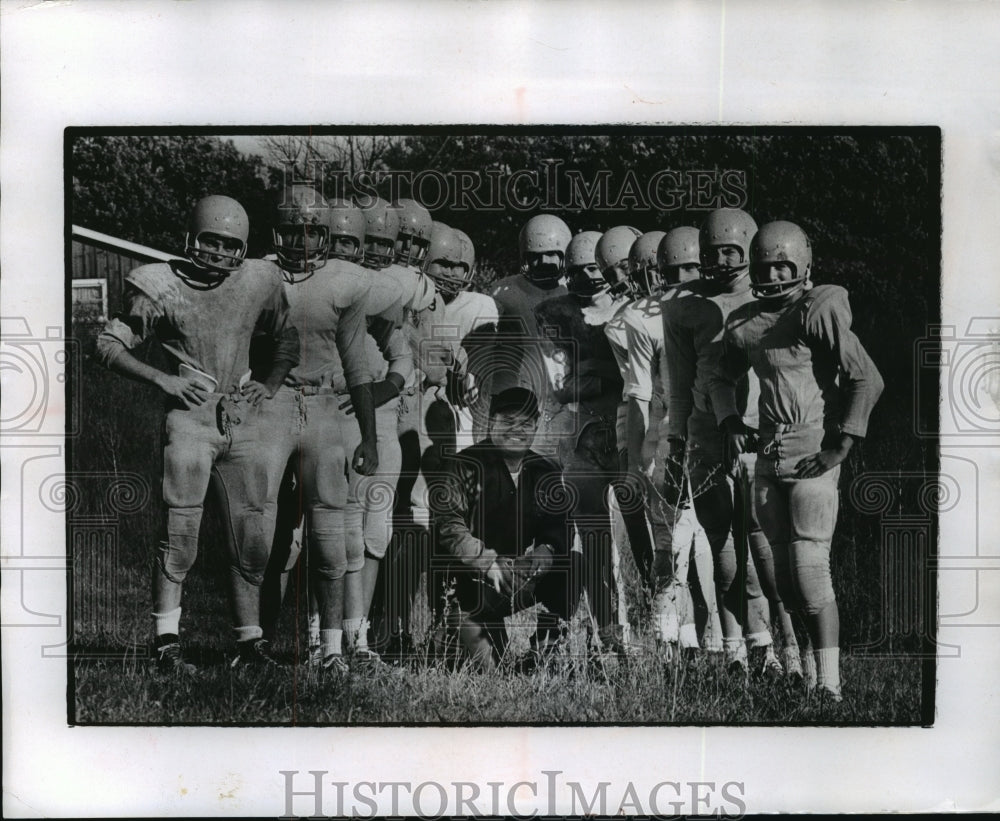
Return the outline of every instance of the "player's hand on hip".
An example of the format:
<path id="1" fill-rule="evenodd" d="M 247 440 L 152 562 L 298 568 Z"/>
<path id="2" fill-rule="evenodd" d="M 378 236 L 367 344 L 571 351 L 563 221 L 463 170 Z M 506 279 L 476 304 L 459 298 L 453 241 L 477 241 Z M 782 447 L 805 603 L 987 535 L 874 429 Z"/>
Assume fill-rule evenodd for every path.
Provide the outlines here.
<path id="1" fill-rule="evenodd" d="M 359 474 L 365 476 L 373 475 L 378 469 L 379 462 L 376 444 L 374 441 L 368 441 L 362 440 L 355 450 L 352 462 L 352 468 Z"/>
<path id="2" fill-rule="evenodd" d="M 160 388 L 167 395 L 179 400 L 187 409 L 203 405 L 208 397 L 208 392 L 200 383 L 193 379 L 185 377 L 163 374 L 158 383 Z"/>
<path id="3" fill-rule="evenodd" d="M 262 383 L 252 380 L 244 384 L 241 389 L 242 394 L 254 407 L 259 406 L 264 399 L 271 398 L 272 394 L 268 390 Z"/>
<path id="4" fill-rule="evenodd" d="M 817 453 L 802 459 L 796 464 L 795 478 L 805 479 L 818 477 L 843 462 L 848 452 L 838 449 L 825 449 Z"/>

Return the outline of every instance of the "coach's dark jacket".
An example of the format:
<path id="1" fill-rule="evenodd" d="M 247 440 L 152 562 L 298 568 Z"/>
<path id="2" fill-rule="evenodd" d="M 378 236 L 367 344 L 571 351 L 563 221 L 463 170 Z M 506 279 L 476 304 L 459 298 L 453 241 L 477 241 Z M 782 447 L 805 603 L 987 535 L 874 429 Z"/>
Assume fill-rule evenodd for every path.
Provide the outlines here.
<path id="1" fill-rule="evenodd" d="M 566 512 L 568 506 L 559 468 L 556 463 L 532 451 L 523 460 L 517 488 L 502 457 L 490 440 L 486 440 L 446 459 L 444 472 L 429 495 L 439 541 L 438 553 L 458 559 L 467 568 L 485 572 L 498 555 L 513 557 L 522 556 L 529 546 L 549 545 L 557 557 L 568 552 Z"/>

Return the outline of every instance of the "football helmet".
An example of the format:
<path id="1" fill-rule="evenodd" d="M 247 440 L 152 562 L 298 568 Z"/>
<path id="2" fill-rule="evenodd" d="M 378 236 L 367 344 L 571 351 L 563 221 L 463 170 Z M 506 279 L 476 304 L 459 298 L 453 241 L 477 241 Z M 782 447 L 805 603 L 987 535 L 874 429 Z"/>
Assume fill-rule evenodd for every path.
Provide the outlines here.
<path id="1" fill-rule="evenodd" d="M 361 262 L 363 258 L 366 227 L 365 216 L 359 208 L 347 200 L 337 199 L 329 201 L 330 247 L 330 256 L 357 263 Z M 350 253 L 335 251 L 337 238 L 348 238 L 354 240 L 354 250 Z"/>
<path id="2" fill-rule="evenodd" d="M 395 261 L 398 265 L 420 268 L 425 258 L 432 227 L 432 219 L 429 211 L 417 201 L 410 199 L 400 199 L 393 207 L 397 214 L 400 225 L 395 247 Z"/>
<path id="3" fill-rule="evenodd" d="M 751 291 L 758 299 L 781 299 L 806 287 L 811 274 L 812 250 L 810 241 L 802 229 L 794 223 L 783 221 L 773 221 L 760 227 L 750 246 Z M 792 268 L 794 278 L 782 281 L 771 281 L 769 274 L 770 266 L 782 262 Z"/>
<path id="4" fill-rule="evenodd" d="M 565 265 L 567 272 L 572 273 L 575 268 L 591 265 L 596 265 L 595 248 L 601 237 L 601 233 L 597 231 L 583 231 L 573 236 L 566 248 L 565 257 Z"/>
<path id="5" fill-rule="evenodd" d="M 461 245 L 462 251 L 460 265 L 464 266 L 466 274 L 471 282 L 475 272 L 475 252 L 474 245 L 470 237 L 463 231 L 454 227 L 453 230 L 457 236 Z"/>
<path id="6" fill-rule="evenodd" d="M 750 215 L 740 209 L 722 208 L 709 213 L 700 230 L 699 242 L 702 259 L 701 278 L 721 284 L 731 282 L 746 273 L 749 267 L 749 254 L 750 244 L 757 231 L 757 224 Z M 734 246 L 740 250 L 741 261 L 735 265 L 720 264 L 712 254 L 717 249 L 724 246 Z"/>
<path id="7" fill-rule="evenodd" d="M 541 287 L 552 287 L 563 274 L 565 266 L 565 251 L 571 239 L 571 232 L 563 220 L 551 214 L 541 214 L 533 217 L 523 226 L 519 234 L 519 248 L 521 263 L 526 266 L 526 275 L 532 282 Z M 559 258 L 557 265 L 538 261 L 537 256 L 543 254 L 557 254 Z"/>
<path id="8" fill-rule="evenodd" d="M 276 223 L 272 231 L 275 251 L 280 266 L 294 281 L 297 274 L 310 274 L 326 265 L 330 247 L 330 231 L 329 206 L 319 193 L 308 185 L 289 185 L 282 193 L 277 209 Z"/>
<path id="9" fill-rule="evenodd" d="M 422 272 L 432 280 L 436 289 L 446 301 L 451 301 L 460 291 L 467 290 L 471 283 L 471 278 L 462 262 L 463 244 L 459 235 L 456 231 L 443 223 L 435 221 L 432 225 L 430 240 Z"/>
<path id="10" fill-rule="evenodd" d="M 671 281 L 671 269 L 692 266 L 701 267 L 699 239 L 699 229 L 689 226 L 683 226 L 672 229 L 664 235 L 657 249 L 657 262 L 663 287 L 673 287 L 681 283 Z"/>
<path id="11" fill-rule="evenodd" d="M 193 208 L 189 222 L 189 229 L 185 237 L 185 253 L 192 263 L 201 269 L 219 275 L 220 280 L 241 266 L 245 258 L 249 233 L 249 218 L 241 204 L 228 196 L 210 195 L 198 201 Z M 213 234 L 233 241 L 239 245 L 232 253 L 219 249 L 208 251 L 201 248 L 200 242 L 203 234 Z"/>
<path id="12" fill-rule="evenodd" d="M 656 230 L 646 233 L 636 239 L 629 251 L 629 274 L 636 292 L 642 296 L 648 296 L 661 290 L 662 286 L 657 260 L 657 249 L 666 232 Z"/>
<path id="13" fill-rule="evenodd" d="M 629 275 L 629 255 L 632 245 L 638 240 L 634 229 L 624 224 L 610 229 L 603 234 L 597 244 L 595 251 L 595 258 L 600 271 L 615 296 L 632 290 Z"/>
<path id="14" fill-rule="evenodd" d="M 377 269 L 385 268 L 394 261 L 396 240 L 400 229 L 399 213 L 382 198 L 376 198 L 362 210 L 366 223 L 364 244 L 363 263 L 366 267 Z"/>

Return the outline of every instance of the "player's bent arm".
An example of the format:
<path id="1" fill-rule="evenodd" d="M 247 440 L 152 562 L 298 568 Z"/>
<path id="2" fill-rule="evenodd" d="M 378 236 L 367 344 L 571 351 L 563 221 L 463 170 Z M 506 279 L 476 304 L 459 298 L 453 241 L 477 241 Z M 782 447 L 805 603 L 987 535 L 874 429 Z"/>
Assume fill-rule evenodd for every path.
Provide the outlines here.
<path id="1" fill-rule="evenodd" d="M 823 290 L 811 306 L 806 318 L 806 336 L 819 342 L 834 354 L 839 368 L 843 409 L 840 430 L 858 439 L 866 437 L 869 417 L 884 388 L 884 382 L 874 363 L 851 328 L 852 318 L 847 291 L 840 286 L 821 286 Z"/>
<path id="2" fill-rule="evenodd" d="M 373 475 L 378 469 L 377 432 L 374 401 L 371 382 L 350 387 L 351 402 L 360 428 L 361 440 L 355 451 L 352 461 L 352 468 L 361 475 Z"/>
<path id="3" fill-rule="evenodd" d="M 389 364 L 389 369 L 385 378 L 381 381 L 373 383 L 372 390 L 374 404 L 378 408 L 398 396 L 414 373 L 414 366 L 412 350 L 401 330 L 395 330 L 385 342 L 385 346 L 379 346 L 383 356 Z"/>

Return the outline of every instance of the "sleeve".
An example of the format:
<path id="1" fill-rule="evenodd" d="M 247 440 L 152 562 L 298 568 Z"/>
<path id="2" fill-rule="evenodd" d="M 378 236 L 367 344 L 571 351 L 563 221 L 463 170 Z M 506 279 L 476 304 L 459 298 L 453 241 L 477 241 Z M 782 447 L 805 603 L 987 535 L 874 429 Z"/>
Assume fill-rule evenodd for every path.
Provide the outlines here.
<path id="1" fill-rule="evenodd" d="M 693 391 L 696 363 L 696 356 L 692 338 L 681 325 L 676 314 L 676 301 L 664 306 L 663 320 L 664 324 L 664 351 L 667 364 L 668 400 L 667 415 L 668 413 L 667 436 L 673 438 L 687 438 L 687 422 L 693 408 Z"/>
<path id="2" fill-rule="evenodd" d="M 473 535 L 468 524 L 477 491 L 474 477 L 470 475 L 472 469 L 460 457 L 447 459 L 444 474 L 435 481 L 433 491 L 429 494 L 430 504 L 438 531 L 439 544 L 446 554 L 459 560 L 470 568 L 485 572 L 496 559 L 495 551 L 486 549 L 482 541 Z"/>
<path id="3" fill-rule="evenodd" d="M 300 352 L 300 342 L 298 332 L 291 320 L 288 300 L 283 286 L 278 282 L 273 290 L 267 303 L 259 315 L 254 330 L 254 334 L 266 334 L 274 340 L 275 346 L 272 363 L 289 362 L 293 368 L 299 362 Z"/>
<path id="4" fill-rule="evenodd" d="M 841 428 L 842 432 L 861 438 L 866 437 L 869 417 L 884 387 L 883 381 L 874 363 L 851 328 L 852 318 L 847 291 L 839 286 L 829 286 L 829 291 L 811 304 L 805 320 L 806 337 L 832 353 L 839 368 L 841 389 L 844 401 Z"/>
<path id="5" fill-rule="evenodd" d="M 366 288 L 360 286 L 353 289 L 345 303 L 336 307 L 340 310 L 335 336 L 336 346 L 342 362 L 345 378 L 349 388 L 354 388 L 372 381 L 366 353 L 367 317 L 367 296 L 369 292 Z"/>
<path id="6" fill-rule="evenodd" d="M 414 360 L 412 350 L 402 330 L 396 329 L 390 336 L 382 352 L 384 358 L 389 365 L 388 373 L 395 373 L 403 379 L 403 383 L 407 384 L 414 374 Z"/>
<path id="7" fill-rule="evenodd" d="M 139 345 L 152 334 L 156 323 L 164 314 L 161 302 L 150 297 L 127 281 L 125 293 L 126 310 L 110 320 L 96 339 L 96 356 L 104 365 L 108 365 L 121 350 L 131 350 Z"/>
<path id="8" fill-rule="evenodd" d="M 624 396 L 643 401 L 651 401 L 653 393 L 653 382 L 652 375 L 657 364 L 657 355 L 650 334 L 626 319 L 625 333 L 629 355 L 627 359 L 624 377 Z"/>

